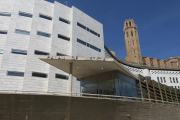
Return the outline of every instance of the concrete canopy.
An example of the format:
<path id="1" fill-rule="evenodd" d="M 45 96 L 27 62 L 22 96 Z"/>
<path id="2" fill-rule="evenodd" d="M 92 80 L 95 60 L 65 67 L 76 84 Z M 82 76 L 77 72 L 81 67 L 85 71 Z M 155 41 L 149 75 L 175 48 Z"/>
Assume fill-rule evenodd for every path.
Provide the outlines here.
<path id="1" fill-rule="evenodd" d="M 38 56 L 38 58 L 47 63 L 67 73 L 70 73 L 70 63 L 74 64 L 73 65 L 73 76 L 74 76 L 80 79 L 90 76 L 107 72 L 117 70 L 126 75 L 132 78 L 137 79 L 138 79 L 134 74 L 129 71 L 122 65 L 114 59 L 112 58 L 106 58 L 88 57 L 82 57 L 64 56 L 48 56 L 40 55 L 42 56 Z"/>

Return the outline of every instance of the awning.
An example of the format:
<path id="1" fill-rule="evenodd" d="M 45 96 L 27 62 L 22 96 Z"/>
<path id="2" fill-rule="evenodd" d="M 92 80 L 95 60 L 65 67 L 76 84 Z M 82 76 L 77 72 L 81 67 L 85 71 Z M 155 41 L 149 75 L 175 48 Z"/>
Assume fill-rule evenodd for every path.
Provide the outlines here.
<path id="1" fill-rule="evenodd" d="M 116 60 L 112 58 L 108 58 L 90 57 L 86 57 L 62 56 L 48 56 L 40 55 L 42 56 L 38 56 L 38 58 L 47 63 L 67 73 L 71 72 L 69 71 L 70 67 L 70 63 L 74 64 L 73 65 L 73 76 L 79 78 L 79 79 L 94 75 L 95 75 L 107 72 L 117 70 L 126 75 L 132 78 L 137 79 L 138 79 L 137 76 L 136 76 L 125 68 L 125 67 L 116 61 Z"/>

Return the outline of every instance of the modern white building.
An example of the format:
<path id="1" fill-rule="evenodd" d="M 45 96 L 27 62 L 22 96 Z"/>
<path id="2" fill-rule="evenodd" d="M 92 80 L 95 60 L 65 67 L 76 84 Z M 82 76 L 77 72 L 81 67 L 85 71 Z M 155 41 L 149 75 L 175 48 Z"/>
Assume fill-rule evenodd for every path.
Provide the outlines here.
<path id="1" fill-rule="evenodd" d="M 99 57 L 110 57 L 117 58 L 111 54 L 108 48 L 104 47 L 103 29 L 103 25 L 78 9 L 74 7 L 70 8 L 60 3 L 56 2 L 52 3 L 42 0 L 1 0 L 0 3 L 0 90 L 9 90 L 32 91 L 67 92 L 69 83 L 68 79 L 69 75 L 66 73 L 44 62 L 37 58 L 37 55 L 72 56 Z M 119 62 L 121 64 L 132 73 L 150 77 L 155 80 L 170 86 L 175 86 L 179 88 L 180 84 L 178 80 L 180 79 L 180 70 L 168 69 L 161 70 L 157 69 L 152 69 L 148 67 L 144 66 L 135 66 L 131 65 L 127 62 L 118 59 Z M 80 81 L 73 76 L 73 83 L 72 92 L 80 92 Z"/>
<path id="2" fill-rule="evenodd" d="M 35 91 L 47 91 L 66 92 L 68 88 L 68 74 L 47 64 L 40 60 L 35 56 L 39 55 L 58 55 L 81 56 L 104 57 L 104 46 L 103 29 L 103 25 L 78 9 L 74 7 L 70 8 L 60 3 L 56 2 L 52 3 L 42 0 L 1 0 L 0 3 L 0 51 L 0 90 L 12 90 Z M 73 78 L 73 92 L 80 92 L 80 82 L 75 78 Z"/>

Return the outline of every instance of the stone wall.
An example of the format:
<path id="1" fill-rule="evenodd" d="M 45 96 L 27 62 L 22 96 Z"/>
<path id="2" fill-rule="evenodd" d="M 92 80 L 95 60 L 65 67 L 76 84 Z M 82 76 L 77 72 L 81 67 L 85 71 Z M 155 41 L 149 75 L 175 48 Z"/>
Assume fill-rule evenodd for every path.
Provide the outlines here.
<path id="1" fill-rule="evenodd" d="M 104 120 L 169 120 L 180 119 L 180 107 L 176 105 L 171 105 L 154 103 L 144 102 L 140 102 L 121 100 L 99 99 L 93 98 L 71 97 L 59 96 L 37 95 L 10 94 L 0 94 L 0 120 L 66 120 Z"/>

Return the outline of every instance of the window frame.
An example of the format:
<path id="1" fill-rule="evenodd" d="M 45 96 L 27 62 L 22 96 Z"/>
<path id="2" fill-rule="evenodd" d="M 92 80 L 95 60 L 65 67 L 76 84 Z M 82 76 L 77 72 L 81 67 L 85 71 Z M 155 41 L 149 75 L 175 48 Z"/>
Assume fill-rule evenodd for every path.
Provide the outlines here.
<path id="1" fill-rule="evenodd" d="M 32 75 L 30 76 L 34 77 L 47 78 L 48 78 L 48 74 L 46 73 L 36 72 L 32 72 Z M 37 74 L 42 75 L 42 76 L 37 76 Z M 43 75 L 44 75 L 45 76 L 43 76 Z"/>
<path id="2" fill-rule="evenodd" d="M 24 72 L 11 71 L 7 71 L 6 75 L 9 76 L 24 77 Z M 13 73 L 18 73 L 16 75 Z M 14 75 L 13 76 L 13 74 L 14 74 Z M 19 75 L 18 76 L 18 74 L 19 74 Z"/>
<path id="3" fill-rule="evenodd" d="M 70 21 L 64 18 L 60 17 L 59 16 L 59 21 L 63 22 L 67 24 L 70 24 Z"/>
<path id="4" fill-rule="evenodd" d="M 30 13 L 27 13 L 19 11 L 19 16 L 27 17 L 32 18 L 34 16 Z"/>
<path id="5" fill-rule="evenodd" d="M 55 78 L 60 79 L 62 79 L 69 80 L 69 76 L 63 74 L 55 73 Z"/>
<path id="6" fill-rule="evenodd" d="M 39 13 L 39 17 L 44 19 L 52 21 L 52 17 L 50 17 L 50 16 Z"/>
<path id="7" fill-rule="evenodd" d="M 0 12 L 0 16 L 2 16 L 11 17 L 11 13 L 5 12 Z"/>
<path id="8" fill-rule="evenodd" d="M 40 31 L 37 31 L 37 35 L 44 37 L 51 38 L 51 34 L 49 33 L 44 32 Z"/>
<path id="9" fill-rule="evenodd" d="M 34 54 L 37 55 L 50 55 L 50 53 L 37 50 L 34 50 Z M 41 53 L 43 54 L 40 54 Z"/>
<path id="10" fill-rule="evenodd" d="M 30 35 L 30 32 L 29 31 L 23 30 L 15 29 L 15 33 L 19 34 L 24 35 Z M 24 33 L 25 33 L 26 34 L 24 34 Z"/>
<path id="11" fill-rule="evenodd" d="M 11 53 L 15 54 L 26 55 L 27 55 L 27 50 L 14 49 L 11 49 Z"/>
<path id="12" fill-rule="evenodd" d="M 68 41 L 70 41 L 70 37 L 64 36 L 66 35 L 58 34 L 58 38 Z"/>

